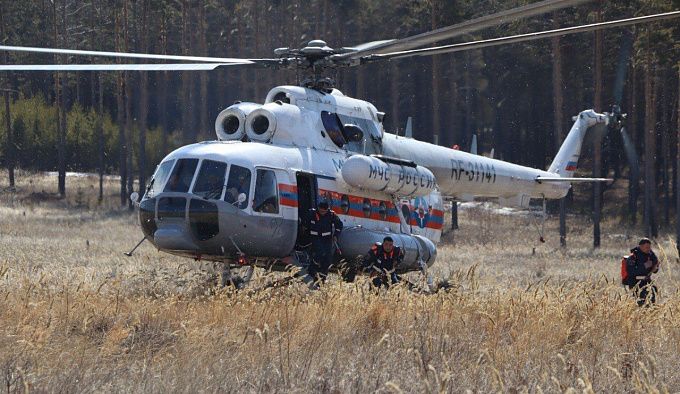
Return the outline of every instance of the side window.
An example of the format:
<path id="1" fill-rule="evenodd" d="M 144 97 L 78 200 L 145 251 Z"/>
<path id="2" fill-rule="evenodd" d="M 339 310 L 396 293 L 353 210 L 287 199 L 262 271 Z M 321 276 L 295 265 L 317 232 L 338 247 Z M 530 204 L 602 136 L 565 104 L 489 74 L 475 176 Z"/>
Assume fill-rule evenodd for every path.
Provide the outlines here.
<path id="1" fill-rule="evenodd" d="M 327 133 L 336 146 L 342 148 L 346 142 L 342 132 L 343 126 L 337 114 L 326 111 L 321 111 L 321 116 L 322 122 Z"/>
<path id="2" fill-rule="evenodd" d="M 244 201 L 238 204 L 239 209 L 244 209 L 248 206 L 251 177 L 251 172 L 249 169 L 236 165 L 231 164 L 227 186 L 227 190 L 225 194 L 224 200 L 229 203 L 233 204 L 237 202 L 239 194 L 245 194 L 246 197 Z"/>
<path id="3" fill-rule="evenodd" d="M 349 198 L 346 194 L 342 195 L 341 200 L 340 206 L 343 214 L 348 214 L 350 210 L 350 203 Z"/>
<path id="4" fill-rule="evenodd" d="M 220 199 L 224 186 L 225 174 L 227 165 L 226 163 L 209 160 L 203 160 L 195 183 L 193 189 L 192 193 L 207 199 Z"/>
<path id="5" fill-rule="evenodd" d="M 370 199 L 366 198 L 364 198 L 362 206 L 362 208 L 364 215 L 367 218 L 371 218 L 372 206 Z"/>
<path id="6" fill-rule="evenodd" d="M 258 212 L 274 214 L 279 212 L 279 208 L 277 184 L 275 173 L 270 170 L 257 169 L 253 208 L 254 211 Z"/>
<path id="7" fill-rule="evenodd" d="M 166 180 L 174 163 L 174 159 L 160 164 L 157 169 L 151 180 L 149 185 L 147 189 L 146 195 L 149 199 L 161 191 Z"/>
<path id="8" fill-rule="evenodd" d="M 172 172 L 164 190 L 166 192 L 187 192 L 191 184 L 198 163 L 198 159 L 179 159 Z"/>

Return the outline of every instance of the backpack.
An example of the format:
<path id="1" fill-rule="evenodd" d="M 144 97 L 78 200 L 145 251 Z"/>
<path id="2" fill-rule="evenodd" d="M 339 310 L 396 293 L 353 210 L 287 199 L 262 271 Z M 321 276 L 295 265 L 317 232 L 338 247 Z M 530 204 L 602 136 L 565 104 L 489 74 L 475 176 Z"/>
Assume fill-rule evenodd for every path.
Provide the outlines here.
<path id="1" fill-rule="evenodd" d="M 629 258 L 635 258 L 632 252 L 629 256 L 623 256 L 621 262 L 621 283 L 624 285 L 635 285 L 636 281 L 635 278 L 635 274 L 632 269 L 633 264 L 629 264 Z"/>

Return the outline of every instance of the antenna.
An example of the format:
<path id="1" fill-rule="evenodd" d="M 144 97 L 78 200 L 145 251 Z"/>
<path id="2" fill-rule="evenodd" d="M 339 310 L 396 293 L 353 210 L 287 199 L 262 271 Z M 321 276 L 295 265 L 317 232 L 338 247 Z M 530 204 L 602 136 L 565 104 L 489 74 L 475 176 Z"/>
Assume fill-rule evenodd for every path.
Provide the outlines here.
<path id="1" fill-rule="evenodd" d="M 472 135 L 472 140 L 470 149 L 470 153 L 477 155 L 477 135 L 475 134 Z"/>

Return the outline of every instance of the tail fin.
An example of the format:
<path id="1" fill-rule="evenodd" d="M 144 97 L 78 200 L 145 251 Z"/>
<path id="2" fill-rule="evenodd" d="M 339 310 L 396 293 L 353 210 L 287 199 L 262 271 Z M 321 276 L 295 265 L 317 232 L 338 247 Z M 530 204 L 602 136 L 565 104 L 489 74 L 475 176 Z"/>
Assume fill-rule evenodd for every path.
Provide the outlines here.
<path id="1" fill-rule="evenodd" d="M 477 143 L 477 135 L 475 134 L 472 135 L 472 140 L 470 149 L 470 153 L 476 155 L 478 154 Z"/>
<path id="2" fill-rule="evenodd" d="M 577 168 L 577 164 L 579 159 L 582 145 L 587 130 L 592 127 L 599 124 L 606 125 L 609 119 L 607 115 L 597 113 L 591 109 L 583 111 L 576 117 L 575 122 L 547 171 L 563 177 L 572 177 Z"/>
<path id="3" fill-rule="evenodd" d="M 413 138 L 412 123 L 412 117 L 408 117 L 406 126 L 405 131 L 405 137 L 408 138 Z"/>

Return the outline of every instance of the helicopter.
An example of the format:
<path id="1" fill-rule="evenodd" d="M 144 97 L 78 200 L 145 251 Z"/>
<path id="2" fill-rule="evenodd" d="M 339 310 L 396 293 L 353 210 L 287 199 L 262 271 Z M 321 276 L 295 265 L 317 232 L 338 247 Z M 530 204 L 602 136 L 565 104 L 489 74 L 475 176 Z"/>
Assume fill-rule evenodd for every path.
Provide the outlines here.
<path id="1" fill-rule="evenodd" d="M 574 178 L 586 133 L 621 122 L 622 114 L 581 111 L 547 171 L 531 168 L 386 132 L 382 124 L 386 115 L 369 102 L 343 95 L 331 76 L 337 69 L 416 56 L 429 56 L 680 17 L 679 11 L 491 39 L 421 48 L 485 28 L 582 4 L 586 0 L 545 0 L 410 37 L 370 42 L 352 47 L 330 48 L 324 40 L 313 40 L 301 48 L 277 48 L 273 58 L 247 59 L 164 55 L 30 47 L 0 46 L 0 50 L 179 62 L 175 63 L 32 65 L 0 65 L 0 71 L 172 71 L 211 70 L 237 67 L 291 69 L 302 75 L 297 84 L 271 88 L 263 103 L 237 102 L 223 110 L 215 120 L 216 139 L 180 147 L 161 160 L 141 198 L 135 192 L 131 197 L 137 205 L 142 238 L 129 255 L 146 239 L 162 252 L 194 259 L 223 263 L 225 277 L 232 278 L 232 269 L 244 267 L 248 270 L 239 283 L 248 283 L 255 268 L 282 271 L 298 266 L 303 274 L 309 258 L 306 248 L 311 239 L 301 217 L 321 201 L 327 202 L 345 225 L 336 245 L 335 265 L 356 272 L 360 259 L 370 247 L 389 235 L 404 252 L 404 259 L 396 268 L 397 273 L 426 272 L 435 263 L 444 220 L 444 199 L 468 201 L 482 197 L 495 199 L 503 206 L 528 207 L 532 199 L 563 199 L 574 182 L 606 182 L 605 178 Z M 354 275 L 343 275 L 351 281 Z"/>

